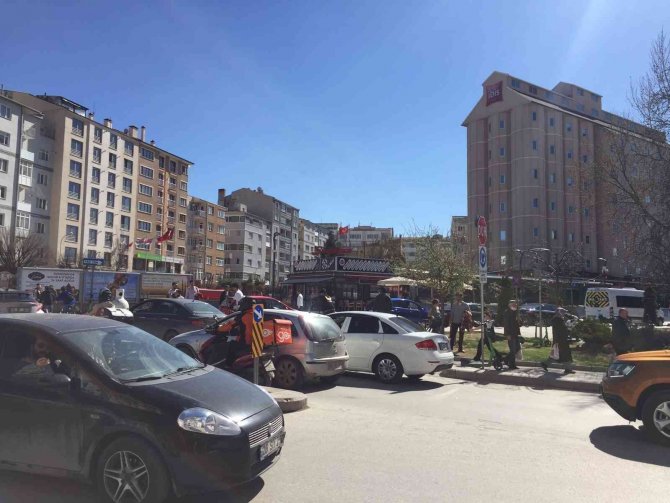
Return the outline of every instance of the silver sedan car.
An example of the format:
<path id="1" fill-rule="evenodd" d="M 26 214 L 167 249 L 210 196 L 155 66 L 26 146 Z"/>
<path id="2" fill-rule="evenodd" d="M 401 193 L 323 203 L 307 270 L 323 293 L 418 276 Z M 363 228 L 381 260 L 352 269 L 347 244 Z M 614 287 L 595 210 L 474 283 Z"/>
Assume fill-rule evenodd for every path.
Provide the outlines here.
<path id="1" fill-rule="evenodd" d="M 292 325 L 292 344 L 274 346 L 275 385 L 287 389 L 296 389 L 301 387 L 306 379 L 319 378 L 323 382 L 334 383 L 345 370 L 348 359 L 344 337 L 336 323 L 329 317 L 324 315 L 299 311 L 279 310 L 265 310 L 264 320 L 282 319 L 290 321 Z M 225 317 L 217 323 L 203 329 L 185 333 L 172 338 L 169 343 L 193 357 L 203 360 L 203 345 L 215 336 L 217 326 L 241 314 L 237 312 Z"/>

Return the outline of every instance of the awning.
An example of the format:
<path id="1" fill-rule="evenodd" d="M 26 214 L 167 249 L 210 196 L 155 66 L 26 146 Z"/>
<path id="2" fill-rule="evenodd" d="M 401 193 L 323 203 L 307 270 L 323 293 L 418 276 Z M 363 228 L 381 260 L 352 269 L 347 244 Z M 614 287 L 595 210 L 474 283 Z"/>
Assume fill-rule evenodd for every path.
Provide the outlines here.
<path id="1" fill-rule="evenodd" d="M 306 277 L 302 278 L 300 277 L 296 277 L 285 280 L 281 282 L 282 285 L 295 284 L 300 284 L 315 283 L 331 281 L 334 278 L 330 277 Z"/>
<path id="2" fill-rule="evenodd" d="M 417 282 L 411 279 L 402 277 L 391 277 L 378 281 L 376 285 L 383 286 L 393 287 L 400 286 L 416 286 Z"/>

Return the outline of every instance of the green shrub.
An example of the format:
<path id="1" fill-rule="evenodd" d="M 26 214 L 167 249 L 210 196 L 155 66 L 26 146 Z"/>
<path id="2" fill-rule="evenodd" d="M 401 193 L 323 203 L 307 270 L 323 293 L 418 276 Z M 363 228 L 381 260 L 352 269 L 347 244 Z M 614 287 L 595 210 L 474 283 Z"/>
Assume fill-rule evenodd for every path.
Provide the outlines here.
<path id="1" fill-rule="evenodd" d="M 579 321 L 573 329 L 572 332 L 573 337 L 579 338 L 584 341 L 585 346 L 598 349 L 607 344 L 611 343 L 612 338 L 611 329 L 609 325 L 602 323 L 597 320 L 588 319 Z"/>

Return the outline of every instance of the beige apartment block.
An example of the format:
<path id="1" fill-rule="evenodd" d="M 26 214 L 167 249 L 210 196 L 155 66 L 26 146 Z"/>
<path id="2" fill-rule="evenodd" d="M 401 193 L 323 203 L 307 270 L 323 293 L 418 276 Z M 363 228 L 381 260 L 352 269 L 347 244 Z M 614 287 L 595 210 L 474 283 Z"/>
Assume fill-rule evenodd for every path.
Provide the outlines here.
<path id="1" fill-rule="evenodd" d="M 186 271 L 190 274 L 204 286 L 209 287 L 215 287 L 224 282 L 226 271 L 225 242 L 226 226 L 226 210 L 224 206 L 201 199 L 192 197 L 189 204 L 187 235 L 187 250 Z"/>
<path id="2" fill-rule="evenodd" d="M 646 141 L 659 139 L 659 133 L 602 109 L 602 96 L 576 85 L 562 82 L 550 90 L 501 72 L 494 72 L 483 82 L 483 95 L 463 123 L 467 130 L 468 221 L 474 223 L 466 227 L 467 243 L 478 245 L 474 219 L 479 215 L 485 216 L 488 223 L 488 243 L 489 271 L 519 270 L 520 249 L 547 248 L 545 260 L 552 260 L 566 250 L 575 250 L 583 254 L 585 272 L 597 273 L 605 258 L 612 275 L 629 275 L 636 266 L 619 261 L 616 244 L 621 237 L 607 217 L 606 209 L 609 189 L 598 184 L 595 169 L 610 151 L 608 143 L 621 127 L 633 132 Z M 525 259 L 523 269 L 531 269 L 530 260 Z"/>

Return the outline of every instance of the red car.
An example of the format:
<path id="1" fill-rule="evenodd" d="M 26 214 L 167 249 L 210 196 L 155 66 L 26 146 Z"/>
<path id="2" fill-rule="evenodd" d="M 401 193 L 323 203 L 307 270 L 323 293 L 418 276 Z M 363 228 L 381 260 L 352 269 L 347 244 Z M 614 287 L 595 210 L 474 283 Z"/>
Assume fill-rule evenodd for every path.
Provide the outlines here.
<path id="1" fill-rule="evenodd" d="M 246 296 L 254 300 L 255 303 L 263 305 L 265 310 L 278 309 L 291 310 L 295 309 L 274 298 L 269 296 L 254 295 L 250 295 Z M 221 310 L 226 314 L 230 314 L 234 311 L 229 307 L 222 307 Z"/>

